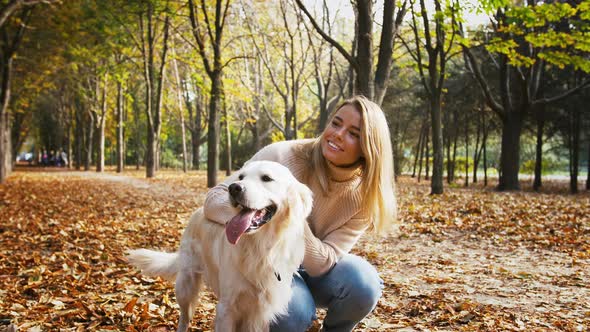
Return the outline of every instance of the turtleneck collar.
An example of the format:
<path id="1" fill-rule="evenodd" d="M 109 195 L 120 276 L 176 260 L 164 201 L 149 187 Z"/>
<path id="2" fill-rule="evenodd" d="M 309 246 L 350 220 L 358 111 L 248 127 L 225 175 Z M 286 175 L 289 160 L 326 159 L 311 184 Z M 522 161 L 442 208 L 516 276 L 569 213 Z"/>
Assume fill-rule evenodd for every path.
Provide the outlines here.
<path id="1" fill-rule="evenodd" d="M 330 162 L 331 161 L 326 160 L 328 171 L 328 175 L 331 181 L 340 182 L 346 182 L 354 179 L 361 176 L 362 172 L 362 164 L 363 164 L 360 160 L 354 164 L 346 167 L 341 167 L 337 166 Z"/>

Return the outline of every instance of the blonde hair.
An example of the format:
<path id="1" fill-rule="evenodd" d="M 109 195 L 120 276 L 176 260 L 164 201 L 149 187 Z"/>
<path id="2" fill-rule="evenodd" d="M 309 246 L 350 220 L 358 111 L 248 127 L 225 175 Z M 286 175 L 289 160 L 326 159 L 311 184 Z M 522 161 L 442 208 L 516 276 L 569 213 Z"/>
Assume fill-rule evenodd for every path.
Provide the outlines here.
<path id="1" fill-rule="evenodd" d="M 361 158 L 363 165 L 361 184 L 360 188 L 364 202 L 370 214 L 371 230 L 378 232 L 384 232 L 389 231 L 392 224 L 397 223 L 397 204 L 395 194 L 395 184 L 394 179 L 393 156 L 389 129 L 385 115 L 380 106 L 363 96 L 359 95 L 342 102 L 331 115 L 328 123 L 330 123 L 339 109 L 346 105 L 351 105 L 361 113 L 361 125 L 360 142 L 362 153 Z M 310 164 L 308 176 L 315 176 L 326 194 L 329 190 L 329 181 L 326 162 L 321 150 L 321 142 L 324 132 L 305 149 Z"/>

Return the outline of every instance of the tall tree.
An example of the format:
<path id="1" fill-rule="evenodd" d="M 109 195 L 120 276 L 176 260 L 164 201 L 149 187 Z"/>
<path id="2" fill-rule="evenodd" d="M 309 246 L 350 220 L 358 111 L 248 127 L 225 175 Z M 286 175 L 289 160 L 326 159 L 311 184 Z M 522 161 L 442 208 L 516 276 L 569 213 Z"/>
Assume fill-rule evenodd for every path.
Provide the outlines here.
<path id="1" fill-rule="evenodd" d="M 30 6 L 23 9 L 18 18 L 9 24 L 6 22 L 16 9 L 8 9 L 8 5 L 0 8 L 1 17 L 0 15 L 0 98 L 0 183 L 3 183 L 11 171 L 12 166 L 11 130 L 10 126 L 8 108 L 10 100 L 13 62 L 16 53 L 25 32 L 26 25 L 30 18 L 32 9 Z"/>
<path id="2" fill-rule="evenodd" d="M 208 148 L 207 187 L 214 187 L 217 183 L 217 174 L 219 166 L 220 122 L 220 117 L 223 94 L 223 81 L 222 83 L 223 70 L 227 63 L 222 63 L 222 39 L 232 0 L 214 0 L 214 13 L 210 13 L 207 1 L 203 0 L 198 0 L 197 7 L 194 0 L 189 0 L 190 20 L 193 31 L 193 35 L 197 44 L 199 54 L 203 62 L 205 70 L 211 82 L 210 93 L 208 127 Z"/>
<path id="3" fill-rule="evenodd" d="M 518 177 L 520 164 L 520 139 L 524 121 L 531 111 L 541 106 L 562 100 L 589 84 L 589 79 L 570 89 L 544 94 L 540 94 L 540 87 L 544 80 L 543 74 L 546 63 L 559 67 L 572 66 L 590 73 L 590 61 L 579 54 L 588 51 L 586 42 L 588 25 L 580 22 L 588 19 L 588 1 L 583 1 L 578 6 L 559 2 L 544 3 L 537 1 L 528 1 L 522 6 L 512 6 L 510 1 L 482 1 L 488 10 L 495 12 L 492 25 L 494 36 L 485 49 L 481 50 L 483 44 L 471 47 L 467 40 L 463 40 L 463 50 L 467 59 L 466 63 L 476 78 L 486 99 L 486 103 L 498 116 L 502 123 L 502 130 L 499 190 L 516 190 L 520 188 Z M 481 69 L 482 60 L 478 59 L 477 52 L 492 58 L 500 76 L 497 89 L 492 89 L 492 82 L 486 77 Z M 565 21 L 570 23 L 568 31 L 557 29 Z"/>
<path id="4" fill-rule="evenodd" d="M 145 85 L 145 103 L 144 108 L 147 120 L 147 148 L 145 161 L 147 178 L 155 177 L 157 169 L 162 122 L 161 117 L 164 82 L 166 73 L 166 60 L 168 52 L 168 47 L 170 24 L 168 1 L 161 3 L 157 1 L 148 0 L 139 2 L 137 14 L 139 30 L 139 38 L 132 36 L 142 56 L 142 66 Z"/>
<path id="5" fill-rule="evenodd" d="M 442 118 L 442 95 L 446 74 L 446 64 L 452 56 L 454 41 L 457 30 L 457 18 L 460 9 L 458 1 L 454 1 L 444 8 L 439 0 L 434 0 L 435 12 L 431 19 L 424 0 L 419 0 L 419 9 L 415 8 L 415 0 L 410 0 L 410 8 L 412 16 L 411 28 L 414 36 L 414 48 L 412 48 L 404 41 L 405 46 L 416 61 L 421 80 L 429 100 L 433 155 L 433 168 L 431 182 L 431 194 L 443 194 L 443 174 L 444 164 Z M 422 23 L 417 23 L 421 17 Z M 434 24 L 432 30 L 430 24 Z"/>
<path id="6" fill-rule="evenodd" d="M 353 90 L 355 94 L 362 94 L 380 105 L 384 98 L 392 68 L 394 41 L 399 27 L 406 12 L 407 0 L 403 1 L 401 6 L 396 14 L 396 0 L 384 0 L 382 26 L 376 70 L 373 66 L 373 0 L 360 0 L 353 2 L 355 14 L 355 47 L 356 53 L 351 54 L 337 41 L 323 30 L 301 0 L 295 0 L 300 9 L 304 12 L 318 33 L 327 41 L 337 49 L 348 62 L 355 77 Z"/>
<path id="7" fill-rule="evenodd" d="M 278 4 L 278 15 L 281 22 L 275 22 L 273 17 L 268 19 L 272 22 L 264 22 L 253 28 L 253 23 L 246 20 L 250 34 L 258 55 L 267 71 L 267 75 L 275 90 L 279 95 L 284 106 L 283 121 L 277 121 L 269 109 L 263 105 L 264 110 L 273 124 L 284 136 L 288 140 L 297 138 L 297 132 L 308 119 L 300 122 L 298 116 L 298 101 L 300 92 L 311 73 L 308 69 L 311 65 L 309 62 L 310 58 L 310 47 L 304 43 L 304 26 L 300 15 L 293 17 L 289 14 L 287 0 L 281 0 Z M 262 33 L 269 27 L 277 32 L 270 34 Z M 261 40 L 256 40 L 255 35 L 261 35 Z"/>

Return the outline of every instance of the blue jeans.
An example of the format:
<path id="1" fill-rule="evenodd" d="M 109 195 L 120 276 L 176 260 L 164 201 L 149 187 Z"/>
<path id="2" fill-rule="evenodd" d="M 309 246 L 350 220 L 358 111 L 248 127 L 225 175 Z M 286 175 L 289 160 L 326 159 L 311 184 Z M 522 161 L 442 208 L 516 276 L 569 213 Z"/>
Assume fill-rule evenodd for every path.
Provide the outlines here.
<path id="1" fill-rule="evenodd" d="M 352 331 L 355 326 L 374 309 L 382 293 L 383 283 L 374 267 L 365 260 L 357 256 L 349 254 L 343 257 L 328 273 L 318 277 L 311 277 L 303 270 L 294 275 L 292 284 L 293 296 L 290 301 L 287 315 L 279 317 L 277 322 L 272 325 L 270 330 L 274 332 L 304 332 L 316 318 L 316 307 L 327 308 L 327 313 L 323 323 L 323 330 L 328 332 L 337 331 Z"/>

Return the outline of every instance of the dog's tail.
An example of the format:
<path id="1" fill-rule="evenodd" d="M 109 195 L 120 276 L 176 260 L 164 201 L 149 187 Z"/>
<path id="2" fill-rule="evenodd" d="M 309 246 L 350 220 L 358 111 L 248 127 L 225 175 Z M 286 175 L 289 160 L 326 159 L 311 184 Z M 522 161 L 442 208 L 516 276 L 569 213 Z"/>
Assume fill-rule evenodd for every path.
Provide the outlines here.
<path id="1" fill-rule="evenodd" d="M 130 264 L 142 270 L 143 273 L 150 276 L 159 276 L 171 282 L 175 282 L 176 275 L 179 269 L 178 262 L 178 253 L 169 253 L 161 252 L 145 249 L 137 249 L 135 250 L 129 250 L 126 257 Z"/>

